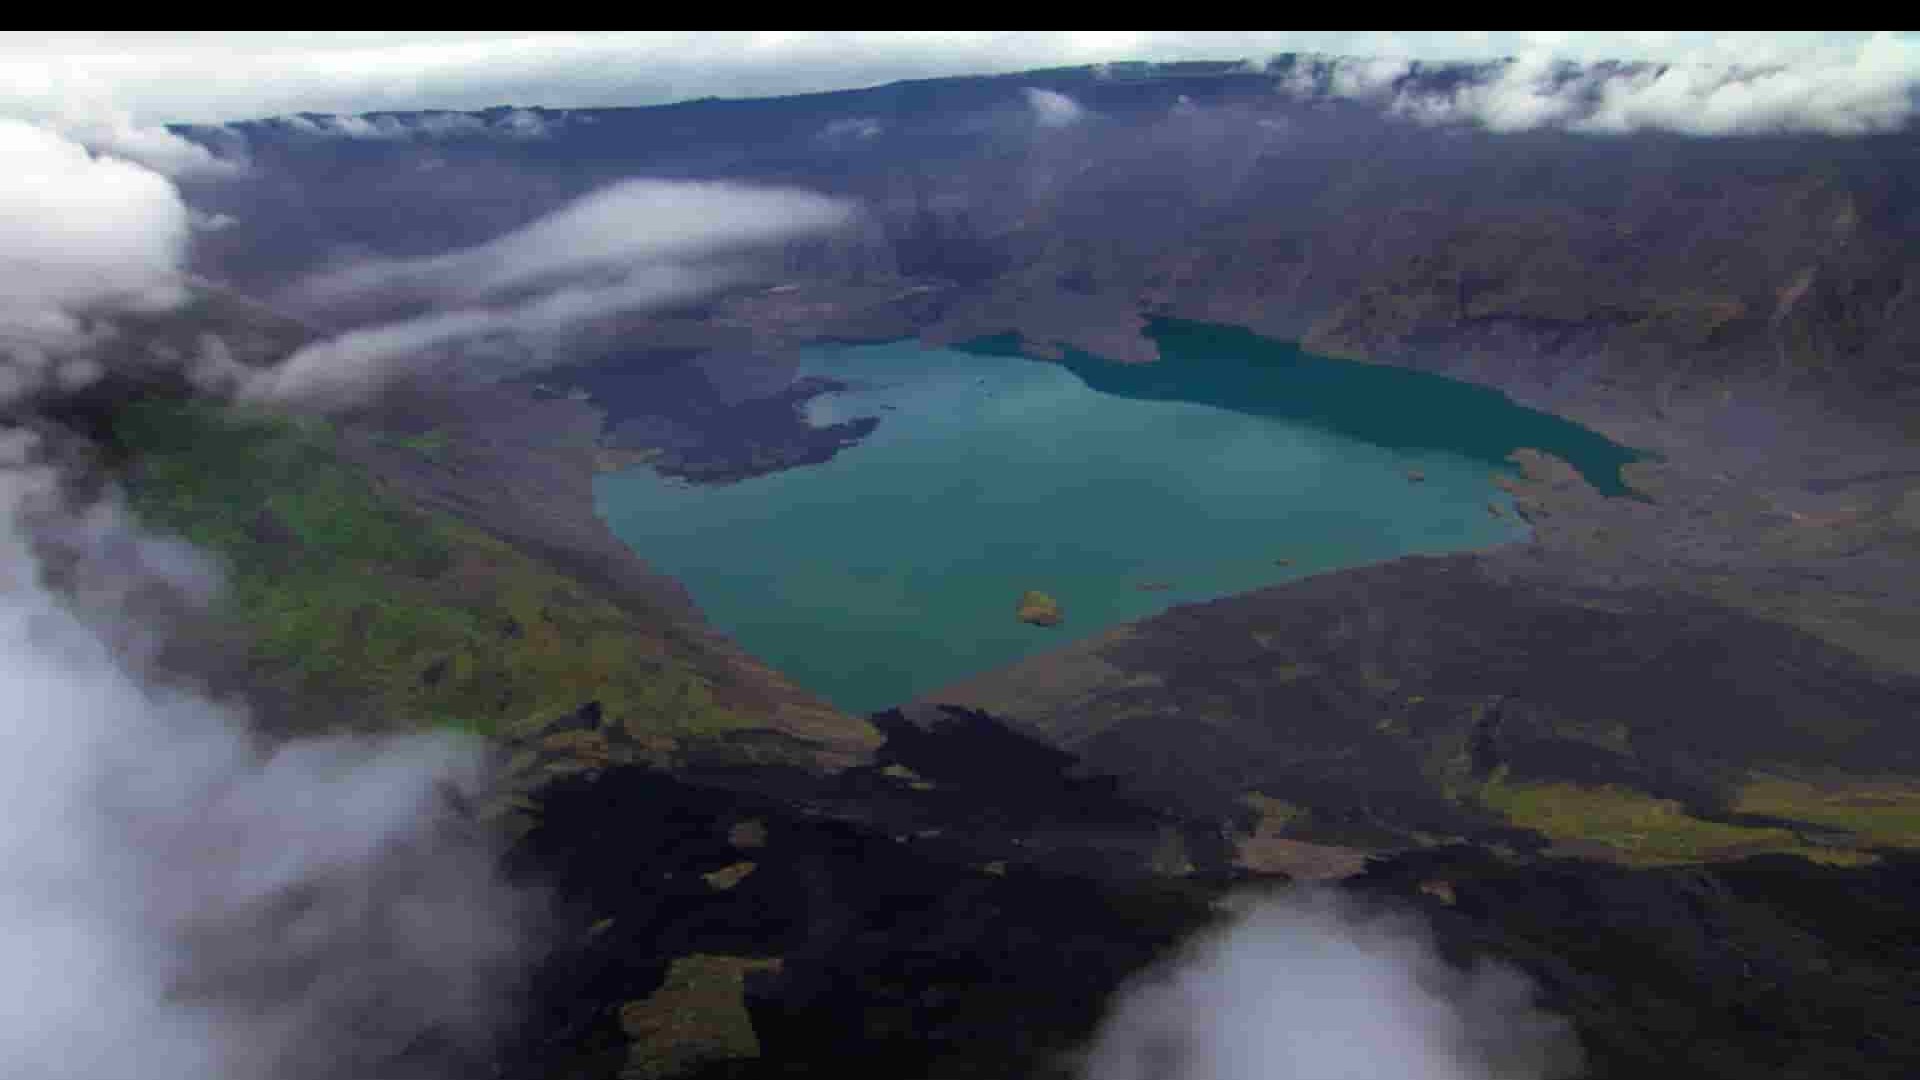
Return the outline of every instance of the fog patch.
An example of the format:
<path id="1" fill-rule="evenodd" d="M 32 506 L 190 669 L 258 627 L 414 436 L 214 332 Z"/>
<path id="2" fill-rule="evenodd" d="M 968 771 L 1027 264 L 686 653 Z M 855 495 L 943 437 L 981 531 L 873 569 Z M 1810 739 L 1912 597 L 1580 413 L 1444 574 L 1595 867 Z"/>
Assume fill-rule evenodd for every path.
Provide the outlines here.
<path id="1" fill-rule="evenodd" d="M 1023 89 L 1023 94 L 1036 122 L 1043 128 L 1062 128 L 1070 126 L 1084 119 L 1087 114 L 1085 108 L 1068 95 L 1048 89 L 1028 87 Z"/>
<path id="2" fill-rule="evenodd" d="M 824 124 L 816 137 L 816 141 L 828 147 L 844 147 L 872 141 L 884 132 L 884 124 L 876 118 L 858 117 L 837 119 Z"/>

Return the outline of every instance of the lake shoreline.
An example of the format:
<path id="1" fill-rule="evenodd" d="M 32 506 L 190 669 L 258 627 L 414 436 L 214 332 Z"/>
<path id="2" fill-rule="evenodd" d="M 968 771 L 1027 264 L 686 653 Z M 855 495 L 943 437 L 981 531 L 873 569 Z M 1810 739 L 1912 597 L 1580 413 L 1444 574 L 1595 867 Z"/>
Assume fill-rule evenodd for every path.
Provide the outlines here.
<path id="1" fill-rule="evenodd" d="M 1919 607 L 1913 530 L 1895 525 L 1892 513 L 1920 460 L 1920 447 L 1765 386 L 1725 386 L 1712 395 L 1674 395 L 1656 404 L 1597 380 L 1568 378 L 1556 384 L 1509 380 L 1481 362 L 1456 364 L 1412 354 L 1347 360 L 1371 367 L 1438 372 L 1497 390 L 1517 403 L 1577 422 L 1618 443 L 1644 448 L 1648 456 L 1623 468 L 1622 483 L 1633 499 L 1608 498 L 1566 480 L 1513 476 L 1536 506 L 1521 517 L 1531 536 L 1477 550 L 1504 574 L 1530 578 L 1541 588 L 1611 588 L 1638 583 L 1692 592 L 1795 626 L 1865 655 L 1888 670 L 1920 670 L 1920 623 L 1906 613 Z M 908 323 L 850 334 L 831 319 L 789 342 L 865 343 L 910 340 L 916 328 Z M 1023 341 L 1015 350 L 1029 359 L 1061 364 L 1064 350 L 1051 360 Z M 955 334 L 928 325 L 917 326 L 921 342 Z M 782 303 L 798 303 L 806 297 L 781 295 Z M 1245 330 L 1232 321 L 1209 325 Z"/>
<path id="2" fill-rule="evenodd" d="M 600 512 L 628 543 L 687 583 L 713 621 L 774 666 L 859 713 L 897 705 L 946 675 L 848 696 L 847 678 L 826 670 L 852 654 L 895 671 L 979 672 L 1158 610 L 1407 555 L 1483 549 L 1522 540 L 1528 528 L 1488 476 L 1514 467 L 1488 433 L 1504 424 L 1526 433 L 1509 441 L 1577 443 L 1578 429 L 1472 387 L 1451 414 L 1399 417 L 1382 404 L 1375 368 L 1302 356 L 1295 345 L 1248 338 L 1190 357 L 1170 351 L 1148 385 L 1104 384 L 1100 360 L 1071 355 L 1045 364 L 987 343 L 960 350 L 926 350 L 917 341 L 805 349 L 794 378 L 849 388 L 807 398 L 808 421 L 829 432 L 863 418 L 887 418 L 850 452 L 805 470 L 772 470 L 742 482 L 748 488 L 667 486 L 645 465 L 598 478 Z M 1025 588 L 1058 594 L 1068 615 L 1043 633 L 1019 627 L 1010 612 Z M 1449 422 L 1474 432 L 1466 456 L 1445 442 Z"/>

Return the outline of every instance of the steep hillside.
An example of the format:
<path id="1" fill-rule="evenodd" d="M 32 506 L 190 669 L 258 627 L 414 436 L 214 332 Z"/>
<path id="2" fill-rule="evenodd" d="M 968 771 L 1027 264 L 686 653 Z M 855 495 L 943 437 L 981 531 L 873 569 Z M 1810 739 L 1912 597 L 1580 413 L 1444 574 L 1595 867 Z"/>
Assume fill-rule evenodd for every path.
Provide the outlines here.
<path id="1" fill-rule="evenodd" d="M 789 98 L 543 113 L 540 139 L 504 138 L 485 113 L 455 130 L 404 113 L 376 117 L 395 137 L 356 140 L 322 124 L 278 120 L 183 132 L 213 144 L 244 146 L 268 181 L 201 182 L 193 196 L 240 222 L 199 245 L 204 270 L 252 289 L 274 289 L 350 245 L 391 257 L 420 256 L 497 235 L 617 176 L 726 179 L 802 186 L 859 200 L 865 216 L 840 236 L 791 242 L 776 272 L 793 288 L 777 297 L 720 304 L 674 320 L 679 347 L 734 349 L 745 326 L 760 347 L 816 336 L 894 335 L 914 327 L 944 341 L 1014 331 L 1040 352 L 1062 343 L 1122 359 L 1151 359 L 1138 316 L 1153 313 L 1239 325 L 1336 353 L 1437 367 L 1545 402 L 1594 407 L 1590 395 L 1652 408 L 1728 389 L 1885 418 L 1916 403 L 1908 355 L 1920 338 L 1914 253 L 1920 222 L 1920 146 L 1911 130 L 1863 136 L 1758 135 L 1710 140 L 1662 133 L 1490 132 L 1467 124 L 1424 124 L 1333 93 L 1315 57 L 1286 57 L 1262 73 L 1230 65 L 1061 70 L 929 81 Z M 1028 88 L 1065 93 L 1085 111 L 1069 126 L 1043 125 L 1026 103 Z M 1474 70 L 1439 64 L 1405 74 L 1395 94 L 1442 93 Z"/>
<path id="2" fill-rule="evenodd" d="M 152 526 L 176 531 L 219 558 L 229 574 L 221 618 L 205 632 L 238 644 L 246 663 L 227 674 L 240 688 L 273 701 L 272 715 L 290 730 L 444 723 L 517 740 L 543 735 L 543 726 L 588 707 L 629 733 L 628 757 L 662 766 L 690 759 L 780 760 L 814 768 L 856 760 L 876 741 L 866 724 L 837 713 L 744 658 L 678 607 L 630 589 L 624 592 L 541 553 L 564 547 L 565 523 L 555 522 L 547 545 L 517 546 L 488 527 L 485 515 L 457 516 L 418 501 L 401 485 L 355 462 L 355 448 L 451 467 L 470 458 L 458 431 L 438 428 L 401 436 L 355 425 L 150 398 L 120 406 L 111 417 L 111 434 L 133 511 Z M 482 478 L 479 483 L 497 493 L 509 486 Z M 179 643 L 183 653 L 207 642 Z"/>

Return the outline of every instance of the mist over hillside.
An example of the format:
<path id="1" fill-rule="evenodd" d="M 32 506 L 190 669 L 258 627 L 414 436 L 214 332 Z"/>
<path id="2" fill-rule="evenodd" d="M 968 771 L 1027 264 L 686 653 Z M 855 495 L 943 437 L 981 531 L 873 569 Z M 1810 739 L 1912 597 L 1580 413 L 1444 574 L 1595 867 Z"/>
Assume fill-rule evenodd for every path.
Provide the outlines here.
<path id="1" fill-rule="evenodd" d="M 1919 168 L 1911 135 L 1896 123 L 1860 131 L 1796 130 L 1793 116 L 1723 134 L 1582 118 L 1576 107 L 1489 129 L 1488 112 L 1514 74 L 1498 65 L 1377 65 L 1294 55 L 1258 71 L 1223 63 L 1064 70 L 998 78 L 948 79 L 767 101 L 700 101 L 655 108 L 290 118 L 181 131 L 217 151 L 252 162 L 256 179 L 188 183 L 195 204 L 234 223 L 198 240 L 196 266 L 268 294 L 333 259 L 420 257 L 501 234 L 616 178 L 719 179 L 799 187 L 856 201 L 860 217 L 833 239 L 792 242 L 771 274 L 786 282 L 942 289 L 888 305 L 886 295 L 844 299 L 825 326 L 755 325 L 764 336 L 856 330 L 865 321 L 959 335 L 1019 329 L 1039 348 L 1057 342 L 1128 356 L 1150 354 L 1133 321 L 1141 311 L 1232 322 L 1346 354 L 1419 360 L 1546 400 L 1568 399 L 1598 379 L 1662 403 L 1730 385 L 1869 408 L 1913 393 L 1901 359 L 1916 341 L 1910 282 Z M 1567 73 L 1568 97 L 1640 71 L 1630 66 Z"/>

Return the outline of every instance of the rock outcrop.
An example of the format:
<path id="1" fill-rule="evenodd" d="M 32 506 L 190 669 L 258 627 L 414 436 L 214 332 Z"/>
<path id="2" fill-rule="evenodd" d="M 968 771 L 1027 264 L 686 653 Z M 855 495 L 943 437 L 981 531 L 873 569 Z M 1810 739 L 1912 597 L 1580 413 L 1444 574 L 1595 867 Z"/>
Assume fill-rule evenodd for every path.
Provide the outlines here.
<path id="1" fill-rule="evenodd" d="M 1016 617 L 1019 621 L 1037 626 L 1052 627 L 1060 625 L 1064 618 L 1061 606 L 1056 599 L 1039 590 L 1028 590 L 1021 595 L 1016 605 Z"/>

